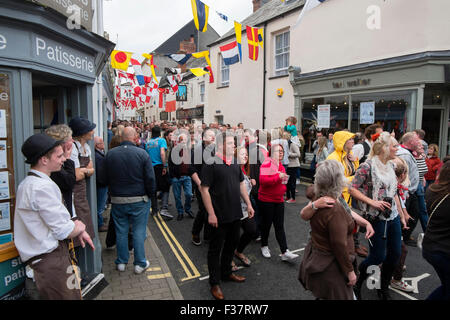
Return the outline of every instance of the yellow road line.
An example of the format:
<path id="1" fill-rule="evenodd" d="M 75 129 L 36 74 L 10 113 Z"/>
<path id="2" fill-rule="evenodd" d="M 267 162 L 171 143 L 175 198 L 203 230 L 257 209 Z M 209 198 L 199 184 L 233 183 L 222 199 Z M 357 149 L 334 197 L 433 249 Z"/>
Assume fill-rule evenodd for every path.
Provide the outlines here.
<path id="1" fill-rule="evenodd" d="M 168 243 L 173 252 L 183 268 L 187 276 L 188 277 L 192 277 L 192 275 L 186 266 L 186 265 L 178 253 L 170 240 L 168 236 L 161 225 L 156 216 L 153 216 L 154 219 L 161 231 L 164 237 Z M 162 220 L 159 214 L 158 213 L 158 217 Z"/>
<path id="2" fill-rule="evenodd" d="M 171 273 L 169 271 L 168 273 L 162 274 L 150 275 L 146 277 L 150 280 L 161 279 L 171 277 Z"/>
<path id="3" fill-rule="evenodd" d="M 158 215 L 160 220 L 163 225 L 164 226 L 181 253 L 191 268 L 194 273 L 194 275 L 188 276 L 189 277 L 181 280 L 183 281 L 198 277 L 201 275 L 185 251 L 172 233 L 167 225 L 163 220 L 159 214 Z"/>
<path id="4" fill-rule="evenodd" d="M 159 267 L 155 267 L 153 268 L 149 268 L 146 270 L 147 272 L 156 271 L 161 271 L 161 268 Z"/>

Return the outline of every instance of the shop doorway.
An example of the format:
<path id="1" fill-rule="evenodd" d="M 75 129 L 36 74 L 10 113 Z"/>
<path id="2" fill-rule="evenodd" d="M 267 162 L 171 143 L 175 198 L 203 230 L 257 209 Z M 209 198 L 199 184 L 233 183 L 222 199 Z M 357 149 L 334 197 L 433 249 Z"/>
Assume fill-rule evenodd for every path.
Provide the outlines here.
<path id="1" fill-rule="evenodd" d="M 443 125 L 443 121 L 444 109 L 440 108 L 424 107 L 423 115 L 422 120 L 422 129 L 426 132 L 424 140 L 429 144 L 427 145 L 434 144 L 438 145 L 440 149 L 444 146 L 441 143 L 441 139 L 443 135 L 442 129 Z"/>

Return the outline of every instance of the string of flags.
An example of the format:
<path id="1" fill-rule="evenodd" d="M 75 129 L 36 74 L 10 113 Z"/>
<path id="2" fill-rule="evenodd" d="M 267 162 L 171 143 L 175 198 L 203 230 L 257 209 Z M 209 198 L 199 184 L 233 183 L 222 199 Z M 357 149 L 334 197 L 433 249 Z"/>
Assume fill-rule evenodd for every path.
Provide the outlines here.
<path id="1" fill-rule="evenodd" d="M 125 51 L 115 50 L 111 54 L 111 65 L 117 72 L 119 80 L 119 84 L 115 86 L 116 92 L 116 103 L 120 106 L 126 108 L 130 107 L 135 108 L 139 104 L 150 103 L 152 97 L 159 97 L 159 108 L 163 108 L 163 96 L 171 92 L 175 95 L 178 90 L 178 85 L 186 74 L 181 74 L 181 69 L 173 68 L 166 68 L 165 73 L 165 77 L 170 85 L 170 90 L 166 88 L 160 88 L 159 85 L 161 78 L 156 76 L 155 68 L 159 68 L 154 63 L 152 54 L 141 54 L 145 58 L 144 63 L 150 67 L 152 75 L 151 77 L 143 75 L 142 64 L 136 59 L 132 58 L 133 53 Z M 229 43 L 219 47 L 225 65 L 231 65 L 243 61 L 242 52 L 242 24 L 234 20 L 235 40 Z M 166 54 L 167 57 L 175 61 L 180 65 L 185 65 L 191 57 L 205 59 L 207 66 L 187 69 L 198 78 L 209 73 L 210 83 L 214 83 L 214 77 L 209 56 L 209 51 L 202 51 L 200 52 L 185 54 Z M 263 29 L 249 26 L 246 26 L 246 32 L 249 51 L 249 59 L 257 62 L 259 53 L 259 47 L 264 48 L 264 36 Z M 191 3 L 195 27 L 201 32 L 206 32 L 208 23 L 209 13 L 209 6 L 198 0 L 191 0 Z M 305 9 L 301 11 L 297 24 L 301 19 L 303 13 L 313 8 L 326 0 L 306 0 Z M 175 111 L 175 101 L 166 102 L 166 111 L 170 110 Z M 228 16 L 216 10 L 216 14 L 222 19 L 227 22 L 230 20 Z M 123 78 L 130 85 L 126 86 L 120 85 Z M 127 73 L 129 67 L 133 67 L 134 73 Z"/>

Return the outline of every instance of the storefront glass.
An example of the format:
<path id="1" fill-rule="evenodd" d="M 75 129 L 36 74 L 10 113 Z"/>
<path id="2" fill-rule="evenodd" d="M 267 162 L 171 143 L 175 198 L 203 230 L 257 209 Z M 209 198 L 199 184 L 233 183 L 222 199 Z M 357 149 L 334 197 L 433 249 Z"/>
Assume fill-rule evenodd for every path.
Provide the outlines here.
<path id="1" fill-rule="evenodd" d="M 414 91 L 396 91 L 392 92 L 388 92 L 372 93 L 351 95 L 352 99 L 352 111 L 351 132 L 363 132 L 366 127 L 371 124 L 361 124 L 360 113 L 360 109 L 361 103 L 368 102 L 374 102 L 375 104 L 374 123 L 378 123 L 382 125 L 385 131 L 391 132 L 395 130 L 395 135 L 398 140 L 406 131 L 407 127 L 407 110 L 411 106 L 412 92 Z"/>
<path id="2" fill-rule="evenodd" d="M 318 105 L 329 104 L 330 106 L 330 128 L 334 131 L 342 130 L 348 127 L 349 97 L 347 94 L 342 96 L 326 97 L 321 97 L 309 99 L 302 99 L 302 126 L 303 130 L 302 134 L 305 140 L 305 152 L 312 152 L 311 148 L 315 138 L 315 131 L 317 131 L 317 109 Z"/>

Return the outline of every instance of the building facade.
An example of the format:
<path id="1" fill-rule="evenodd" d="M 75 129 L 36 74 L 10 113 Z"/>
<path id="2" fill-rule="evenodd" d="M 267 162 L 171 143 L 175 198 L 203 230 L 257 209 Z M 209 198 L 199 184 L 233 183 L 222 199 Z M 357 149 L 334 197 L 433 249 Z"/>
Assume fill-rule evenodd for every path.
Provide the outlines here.
<path id="1" fill-rule="evenodd" d="M 0 236 L 12 234 L 15 193 L 20 182 L 25 178 L 29 168 L 21 152 L 21 146 L 28 137 L 43 130 L 53 124 L 68 124 L 71 118 L 78 115 L 88 118 L 102 128 L 98 115 L 102 113 L 100 102 L 102 86 L 96 85 L 114 44 L 94 32 L 99 29 L 93 24 L 100 24 L 101 14 L 98 9 L 97 2 L 88 1 L 86 14 L 90 16 L 88 27 L 68 28 L 68 18 L 57 10 L 27 1 L 0 0 L 0 143 L 4 146 L 3 151 L 6 159 L 0 169 L 4 191 L 0 200 L 1 205 L 10 204 L 10 228 L 0 230 Z M 97 251 L 85 250 L 80 260 L 80 266 L 86 273 L 99 273 L 101 269 L 101 245 L 96 235 L 94 241 Z M 88 183 L 88 194 L 94 226 L 97 223 L 95 177 L 91 177 Z"/>
<path id="2" fill-rule="evenodd" d="M 326 1 L 318 7 L 306 13 L 298 27 L 293 29 L 292 34 L 297 43 L 292 48 L 290 76 L 295 102 L 295 115 L 301 120 L 298 124 L 307 141 L 307 149 L 311 144 L 311 132 L 317 128 L 319 105 L 326 105 L 330 107 L 329 129 L 336 130 L 348 128 L 353 132 L 361 131 L 372 122 L 381 123 L 386 131 L 395 132 L 397 139 L 405 132 L 420 128 L 426 131 L 425 141 L 439 145 L 441 158 L 450 152 L 449 132 L 450 86 L 450 21 L 445 15 L 450 9 L 450 3 L 444 0 L 414 1 L 400 0 L 389 2 L 378 0 L 343 1 Z M 374 112 L 367 122 L 366 112 L 372 108 Z M 316 29 L 318 21 L 322 27 Z"/>

